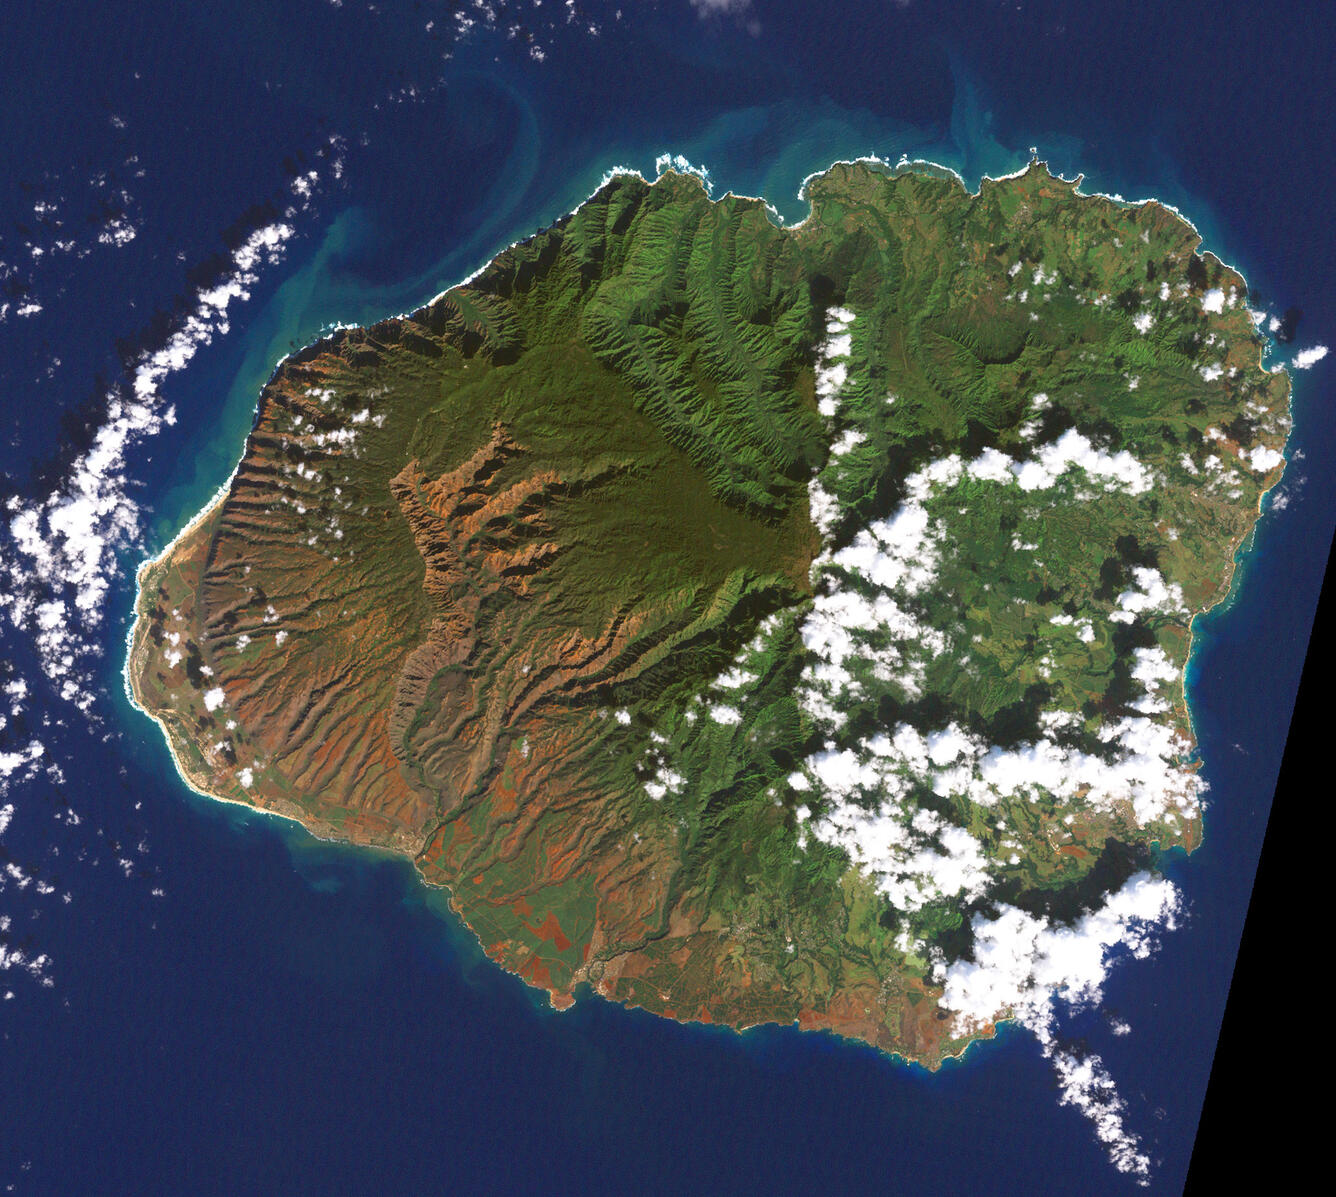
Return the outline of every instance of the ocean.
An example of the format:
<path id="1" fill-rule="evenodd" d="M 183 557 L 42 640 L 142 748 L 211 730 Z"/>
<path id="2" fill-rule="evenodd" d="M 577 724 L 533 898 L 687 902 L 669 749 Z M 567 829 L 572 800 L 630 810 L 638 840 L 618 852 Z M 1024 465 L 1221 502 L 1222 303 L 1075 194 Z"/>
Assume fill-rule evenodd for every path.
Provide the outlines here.
<path id="1" fill-rule="evenodd" d="M 708 171 L 714 191 L 764 196 L 790 222 L 802 219 L 801 180 L 841 157 L 926 158 L 957 169 L 971 186 L 1040 156 L 1089 191 L 1163 199 L 1182 210 L 1282 327 L 1267 363 L 1284 364 L 1336 336 L 1336 255 L 1329 231 L 1332 19 L 1323 5 L 1293 6 L 1271 19 L 1249 6 L 849 2 L 831 12 L 780 0 L 663 0 L 650 4 L 310 0 L 128 5 L 8 0 L 0 14 L 0 486 L 9 562 L 0 631 L 0 968 L 0 1181 L 16 1193 L 860 1194 L 1134 1192 L 1028 1032 L 1010 1027 L 933 1074 L 824 1034 L 679 1025 L 586 996 L 564 1014 L 493 964 L 404 860 L 320 843 L 290 823 L 199 799 L 178 779 L 157 729 L 125 700 L 121 672 L 137 562 L 164 546 L 227 478 L 242 448 L 259 389 L 281 357 L 339 323 L 361 323 L 412 308 L 580 202 L 613 167 L 653 172 L 663 152 Z M 1061 1033 L 1114 1079 L 1125 1125 L 1151 1159 L 1149 1192 L 1182 1191 L 1336 516 L 1336 431 L 1330 361 L 1296 372 L 1291 463 L 1240 566 L 1230 602 L 1199 622 L 1188 688 L 1209 790 L 1205 845 L 1161 862 L 1188 904 L 1151 956 L 1113 966 L 1099 1006 L 1064 1014 Z M 12 520 L 75 487 L 99 529 L 45 564 L 25 555 Z M 109 404 L 108 391 L 169 346 L 151 380 L 161 400 L 139 415 Z M 179 334 L 210 293 L 209 319 Z"/>

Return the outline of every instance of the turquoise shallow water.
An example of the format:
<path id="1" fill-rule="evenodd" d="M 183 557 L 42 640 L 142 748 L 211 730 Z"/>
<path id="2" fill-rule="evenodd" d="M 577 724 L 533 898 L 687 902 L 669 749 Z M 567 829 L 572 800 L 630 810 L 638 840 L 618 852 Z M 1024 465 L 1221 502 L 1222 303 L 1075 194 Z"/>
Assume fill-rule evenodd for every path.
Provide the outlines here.
<path id="1" fill-rule="evenodd" d="M 1308 50 L 1225 5 L 1204 32 L 1184 13 L 1149 29 L 1056 4 L 1018 18 L 997 7 L 850 5 L 844 19 L 815 26 L 805 9 L 756 3 L 760 30 L 669 4 L 580 38 L 559 21 L 542 63 L 518 53 L 503 32 L 443 52 L 419 22 L 297 3 L 283 32 L 258 7 L 234 2 L 221 22 L 193 12 L 170 25 L 152 5 L 128 23 L 86 5 L 56 54 L 39 13 L 6 17 L 32 87 L 69 97 L 63 124 L 32 109 L 1 70 L 7 177 L 39 184 L 47 172 L 136 154 L 146 176 L 122 167 L 142 231 L 121 258 L 90 255 L 39 279 L 46 319 L 2 326 L 6 482 L 23 495 L 57 474 L 117 351 L 191 288 L 191 266 L 220 251 L 223 231 L 257 205 L 287 202 L 285 158 L 302 170 L 331 131 L 343 138 L 343 178 L 326 173 L 282 263 L 263 272 L 230 328 L 164 387 L 179 417 L 127 465 L 154 550 L 228 477 L 249 429 L 256 393 L 281 356 L 337 324 L 366 322 L 414 307 L 476 268 L 505 244 L 568 211 L 615 165 L 651 173 L 662 151 L 708 168 L 715 190 L 764 195 L 788 221 L 801 220 L 800 180 L 835 159 L 867 154 L 932 158 L 969 180 L 1022 166 L 1033 144 L 1062 174 L 1086 173 L 1087 188 L 1174 202 L 1278 310 L 1301 303 L 1305 344 L 1332 336 L 1332 246 L 1315 237 L 1329 168 L 1309 148 L 1330 141 L 1331 113 L 1304 110 L 1294 97 L 1324 78 L 1320 17 Z M 411 1187 L 453 1193 L 867 1193 L 906 1188 L 1005 1193 L 1130 1191 L 1077 1111 L 1059 1105 L 1051 1069 L 1027 1034 L 1011 1029 L 934 1075 L 823 1035 L 679 1026 L 587 998 L 562 1015 L 489 962 L 404 862 L 319 843 L 291 825 L 196 799 L 176 779 L 157 733 L 120 694 L 120 648 L 132 596 L 124 569 L 110 596 L 96 728 L 44 691 L 32 644 L 5 625 L 5 665 L 33 679 L 34 697 L 16 731 L 44 735 L 65 773 L 17 793 L 3 851 L 55 889 L 4 889 L 8 943 L 50 955 L 51 989 L 11 972 L 0 1017 L 0 1179 L 28 1192 L 368 1192 Z M 1155 956 L 1113 970 L 1103 1008 L 1072 1016 L 1063 1031 L 1101 1056 L 1127 1101 L 1126 1120 L 1154 1158 L 1153 1191 L 1180 1189 L 1297 679 L 1336 504 L 1336 435 L 1324 376 L 1299 378 L 1294 444 L 1306 455 L 1284 484 L 1289 506 L 1264 518 L 1231 607 L 1202 622 L 1189 685 L 1212 797 L 1205 846 L 1164 866 L 1189 896 L 1189 916 Z M 5 261 L 32 222 L 30 192 L 5 190 Z M 1256 83 L 1249 95 L 1223 88 L 1218 62 L 1251 62 Z M 389 99 L 416 81 L 418 100 Z"/>

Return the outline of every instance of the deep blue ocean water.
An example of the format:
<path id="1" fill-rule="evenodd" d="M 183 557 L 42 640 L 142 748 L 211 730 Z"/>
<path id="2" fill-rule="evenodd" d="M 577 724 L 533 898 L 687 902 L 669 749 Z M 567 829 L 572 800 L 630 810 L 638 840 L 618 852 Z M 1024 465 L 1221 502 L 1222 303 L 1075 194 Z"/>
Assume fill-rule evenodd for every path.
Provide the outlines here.
<path id="1" fill-rule="evenodd" d="M 15 968 L 1 974 L 0 1183 L 25 1193 L 763 1193 L 1131 1193 L 1078 1112 L 1059 1105 L 1053 1072 L 1028 1034 L 1011 1029 L 933 1075 L 825 1035 L 684 1027 L 587 997 L 563 1015 L 492 965 L 404 862 L 321 844 L 289 824 L 198 800 L 177 779 L 156 729 L 127 705 L 119 681 L 134 564 L 169 539 L 230 473 L 248 429 L 256 393 L 280 357 L 336 322 L 361 322 L 413 307 L 580 201 L 615 164 L 651 171 L 662 150 L 708 168 L 716 190 L 760 194 L 797 220 L 799 181 L 838 157 L 919 155 L 956 167 L 969 182 L 1023 166 L 1031 147 L 1087 188 L 1176 203 L 1275 312 L 1303 308 L 1295 339 L 1269 360 L 1336 337 L 1336 257 L 1329 231 L 1332 26 L 1321 5 L 1266 18 L 1251 5 L 1088 7 L 1074 4 L 847 3 L 830 16 L 801 3 L 603 5 L 463 6 L 475 25 L 461 40 L 452 5 L 432 3 L 45 3 L 11 0 L 0 10 L 0 264 L 0 475 L 0 494 L 24 503 L 52 488 L 98 426 L 125 356 L 153 346 L 239 238 L 294 206 L 293 175 L 317 172 L 281 262 L 263 267 L 222 334 L 162 385 L 177 420 L 130 452 L 124 468 L 146 535 L 122 554 L 96 635 L 101 696 L 87 715 L 51 694 L 30 637 L 4 623 L 1 680 L 27 679 L 30 693 L 0 735 L 42 741 L 63 772 L 12 785 L 0 858 L 36 880 L 0 889 L 4 944 L 48 959 L 42 979 Z M 1154 956 L 1113 969 L 1101 1009 L 1072 1016 L 1065 1030 L 1103 1058 L 1153 1163 L 1152 1192 L 1182 1187 L 1336 513 L 1336 429 L 1329 361 L 1297 377 L 1285 507 L 1264 515 L 1229 606 L 1200 622 L 1189 690 L 1211 793 L 1205 846 L 1164 864 L 1191 904 Z M 124 221 L 136 234 L 122 247 L 97 240 Z"/>

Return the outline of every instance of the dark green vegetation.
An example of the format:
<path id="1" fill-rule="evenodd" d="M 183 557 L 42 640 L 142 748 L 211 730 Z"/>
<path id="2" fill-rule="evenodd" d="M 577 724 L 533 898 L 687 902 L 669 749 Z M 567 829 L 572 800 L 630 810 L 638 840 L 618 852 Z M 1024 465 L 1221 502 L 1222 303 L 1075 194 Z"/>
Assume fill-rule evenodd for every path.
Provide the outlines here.
<path id="1" fill-rule="evenodd" d="M 774 227 L 756 200 L 710 200 L 693 177 L 615 178 L 568 219 L 501 254 L 481 275 L 410 316 L 335 335 L 283 363 L 265 390 L 245 455 L 227 496 L 143 574 L 130 671 L 137 698 L 166 728 L 180 763 L 202 791 L 291 815 L 321 834 L 408 851 L 500 961 L 565 1004 L 578 984 L 675 1017 L 826 1026 L 934 1065 L 970 1037 L 940 1007 L 927 951 L 969 952 L 968 915 L 1000 897 L 1049 914 L 1093 903 L 1121 881 L 1149 839 L 1195 844 L 1197 817 L 1147 823 L 1126 804 L 1090 805 L 1056 830 L 1078 795 L 1036 792 L 1008 800 L 1005 849 L 978 801 L 936 796 L 918 777 L 910 806 L 970 832 L 989 861 L 989 886 L 966 899 L 897 903 L 886 883 L 818 828 L 835 797 L 795 786 L 817 759 L 905 723 L 927 733 L 955 724 L 993 748 L 1034 743 L 1048 707 L 1080 712 L 1070 746 L 1108 752 L 1097 733 L 1139 698 L 1134 651 L 1156 646 L 1182 671 L 1189 615 L 1219 598 L 1269 472 L 1238 464 L 1239 452 L 1281 445 L 1287 382 L 1263 371 L 1239 276 L 1195 252 L 1193 233 L 1168 210 L 1080 197 L 1040 165 L 971 196 L 952 178 L 839 165 L 811 184 L 812 217 L 791 232 Z M 832 588 L 876 589 L 838 556 L 863 530 L 917 503 L 908 480 L 952 455 L 973 462 L 988 448 L 1027 461 L 1074 429 L 1107 457 L 1125 453 L 1155 484 L 1103 486 L 1071 470 L 1046 489 L 965 477 L 926 490 L 936 544 L 931 583 L 896 601 L 953 647 L 927 654 L 915 682 L 872 663 L 895 634 L 873 627 L 848 667 L 862 688 L 833 695 L 833 723 L 810 700 L 814 659 L 802 645 Z M 1141 569 L 1182 588 L 1182 608 L 1114 617 Z M 831 396 L 832 326 L 847 314 L 846 383 Z M 813 481 L 835 504 L 824 543 L 808 508 Z M 1154 718 L 1188 735 L 1180 692 Z"/>

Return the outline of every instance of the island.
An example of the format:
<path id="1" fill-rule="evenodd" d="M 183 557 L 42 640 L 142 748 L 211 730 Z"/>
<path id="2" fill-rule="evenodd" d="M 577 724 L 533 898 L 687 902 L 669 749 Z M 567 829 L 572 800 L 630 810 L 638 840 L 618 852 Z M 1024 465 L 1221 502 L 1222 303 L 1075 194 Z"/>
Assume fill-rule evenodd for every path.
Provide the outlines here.
<path id="1" fill-rule="evenodd" d="M 1184 685 L 1195 617 L 1223 600 L 1267 489 L 1279 480 L 1289 422 L 1289 378 L 1266 368 L 1243 277 L 1200 248 L 1199 234 L 1170 207 L 1087 195 L 1040 163 L 971 192 L 948 170 L 865 161 L 836 164 L 804 184 L 809 216 L 784 228 L 757 198 L 712 197 L 693 174 L 613 175 L 579 208 L 411 314 L 331 335 L 283 360 L 263 390 L 240 464 L 215 501 L 141 573 L 126 673 L 136 702 L 162 726 L 180 772 L 199 792 L 297 820 L 316 835 L 406 854 L 500 964 L 566 1007 L 582 989 L 677 1020 L 826 1029 L 933 1068 L 1015 1013 L 1004 998 L 967 1008 L 950 988 L 980 956 L 979 928 L 1002 913 L 1067 928 L 1202 835 L 1202 781 Z"/>

